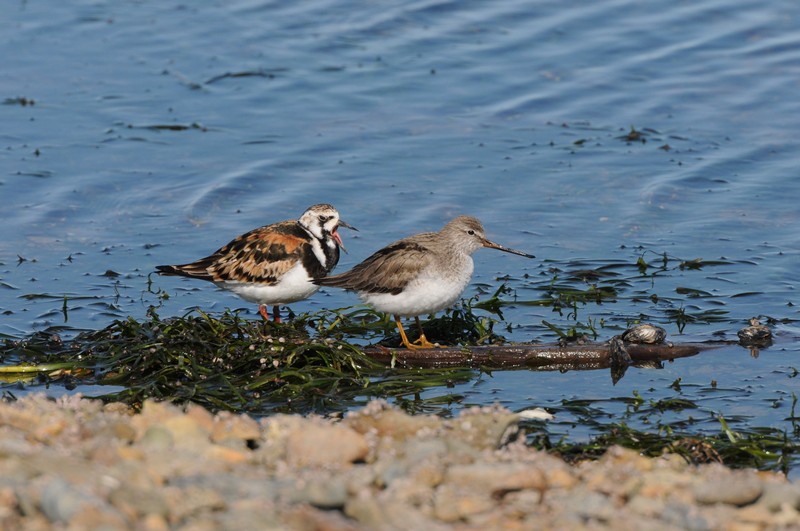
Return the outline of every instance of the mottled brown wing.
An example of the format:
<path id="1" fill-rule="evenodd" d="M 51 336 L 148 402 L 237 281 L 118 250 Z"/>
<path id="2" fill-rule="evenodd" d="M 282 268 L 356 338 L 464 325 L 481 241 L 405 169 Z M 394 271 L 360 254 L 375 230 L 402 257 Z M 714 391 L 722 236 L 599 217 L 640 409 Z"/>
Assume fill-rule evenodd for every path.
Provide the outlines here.
<path id="1" fill-rule="evenodd" d="M 417 237 L 398 241 L 378 251 L 348 272 L 315 280 L 319 285 L 338 287 L 358 292 L 375 293 L 387 293 L 398 294 L 425 268 L 429 265 L 432 259 L 425 245 L 425 235 L 418 235 Z"/>
<path id="2" fill-rule="evenodd" d="M 250 282 L 267 285 L 275 284 L 287 272 L 301 260 L 305 246 L 309 246 L 308 237 L 297 225 L 295 221 L 287 221 L 255 229 L 235 239 L 209 256 L 192 263 L 173 266 L 158 266 L 157 269 L 163 274 L 181 275 L 215 282 L 232 281 Z"/>

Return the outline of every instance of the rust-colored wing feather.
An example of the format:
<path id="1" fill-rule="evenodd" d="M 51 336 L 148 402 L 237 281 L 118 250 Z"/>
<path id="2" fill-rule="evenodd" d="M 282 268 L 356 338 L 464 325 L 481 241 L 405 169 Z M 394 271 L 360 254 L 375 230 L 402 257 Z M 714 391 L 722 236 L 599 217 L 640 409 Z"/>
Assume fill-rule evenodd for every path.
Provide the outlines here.
<path id="1" fill-rule="evenodd" d="M 378 251 L 349 271 L 341 274 L 314 280 L 318 285 L 337 287 L 363 293 L 387 293 L 398 294 L 425 268 L 429 265 L 432 258 L 425 245 L 430 235 L 426 233 L 398 241 Z"/>
<path id="2" fill-rule="evenodd" d="M 298 263 L 302 258 L 305 246 L 309 246 L 308 237 L 294 221 L 287 221 L 255 229 L 235 239 L 209 256 L 188 264 L 165 266 L 156 266 L 160 274 L 184 276 L 216 282 L 237 281 L 269 285 L 275 285 L 282 276 Z"/>

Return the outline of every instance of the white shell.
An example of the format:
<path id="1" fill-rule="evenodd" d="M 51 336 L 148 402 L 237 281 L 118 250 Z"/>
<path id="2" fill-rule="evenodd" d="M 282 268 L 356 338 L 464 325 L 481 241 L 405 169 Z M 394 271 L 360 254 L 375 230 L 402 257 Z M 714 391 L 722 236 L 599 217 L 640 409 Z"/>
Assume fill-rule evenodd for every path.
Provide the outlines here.
<path id="1" fill-rule="evenodd" d="M 650 344 L 662 343 L 666 337 L 666 330 L 660 327 L 647 323 L 642 324 L 631 327 L 623 333 L 622 340 L 629 343 Z"/>

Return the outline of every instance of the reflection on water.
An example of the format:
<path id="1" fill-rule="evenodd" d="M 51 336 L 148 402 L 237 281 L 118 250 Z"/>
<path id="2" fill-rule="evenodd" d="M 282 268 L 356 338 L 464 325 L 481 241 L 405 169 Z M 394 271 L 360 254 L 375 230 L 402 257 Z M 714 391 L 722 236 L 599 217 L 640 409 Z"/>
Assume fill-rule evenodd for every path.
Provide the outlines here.
<path id="1" fill-rule="evenodd" d="M 660 371 L 631 370 L 616 388 L 598 373 L 496 373 L 461 385 L 462 404 L 500 401 L 514 408 L 552 404 L 590 389 L 600 398 L 649 388 L 666 393 L 676 377 L 704 387 L 722 367 L 736 401 L 728 404 L 722 391 L 709 394 L 709 409 L 742 408 L 742 415 L 777 423 L 788 416 L 789 367 L 797 367 L 795 284 L 798 272 L 797 148 L 800 41 L 794 2 L 710 1 L 658 6 L 623 0 L 565 7 L 561 2 L 449 3 L 423 1 L 364 4 L 327 0 L 298 4 L 249 0 L 199 6 L 176 3 L 20 2 L 0 19 L 0 51 L 5 61 L 0 83 L 0 196 L 0 333 L 17 337 L 49 327 L 98 328 L 117 318 L 142 317 L 150 304 L 162 304 L 161 315 L 179 315 L 194 305 L 213 312 L 240 302 L 210 287 L 149 276 L 156 264 L 181 262 L 212 251 L 246 229 L 297 216 L 309 203 L 332 202 L 361 232 L 352 236 L 338 270 L 347 269 L 390 241 L 419 231 L 436 229 L 458 213 L 480 217 L 490 238 L 535 253 L 538 260 L 523 264 L 496 253 L 477 253 L 474 281 L 466 296 L 507 283 L 521 303 L 503 309 L 514 341 L 554 341 L 544 319 L 564 329 L 602 319 L 613 329 L 645 314 L 677 333 L 680 314 L 689 317 L 682 328 L 686 340 L 729 338 L 755 314 L 778 318 L 776 344 L 753 360 L 741 347 L 677 362 Z M 578 304 L 576 315 L 522 302 L 537 299 L 574 268 L 602 268 L 604 263 L 630 265 L 598 281 L 617 290 L 614 300 Z M 329 290 L 292 307 L 302 311 L 355 304 L 354 296 Z M 634 267 L 640 256 L 649 264 L 665 254 L 672 265 L 665 272 L 640 274 Z M 712 264 L 693 269 L 695 258 Z"/>

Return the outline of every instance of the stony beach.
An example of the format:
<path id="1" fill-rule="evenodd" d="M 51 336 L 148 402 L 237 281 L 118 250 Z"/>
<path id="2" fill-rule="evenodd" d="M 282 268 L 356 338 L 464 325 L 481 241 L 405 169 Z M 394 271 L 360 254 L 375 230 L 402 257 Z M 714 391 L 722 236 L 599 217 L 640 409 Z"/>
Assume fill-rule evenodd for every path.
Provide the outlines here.
<path id="1" fill-rule="evenodd" d="M 410 416 L 378 400 L 340 420 L 280 414 L 259 420 L 230 413 L 213 414 L 195 404 L 181 407 L 149 400 L 137 414 L 124 405 L 71 396 L 55 401 L 36 395 L 0 404 L 0 529 L 133 529 L 137 530 L 288 529 L 358 530 L 363 529 L 720 529 L 733 530 L 800 529 L 800 486 L 777 473 L 730 469 L 718 464 L 692 466 L 676 453 L 648 459 L 631 450 L 613 447 L 599 460 L 570 465 L 556 456 L 526 447 L 515 435 L 519 416 L 499 407 L 474 408 L 451 420 L 430 416 Z"/>

